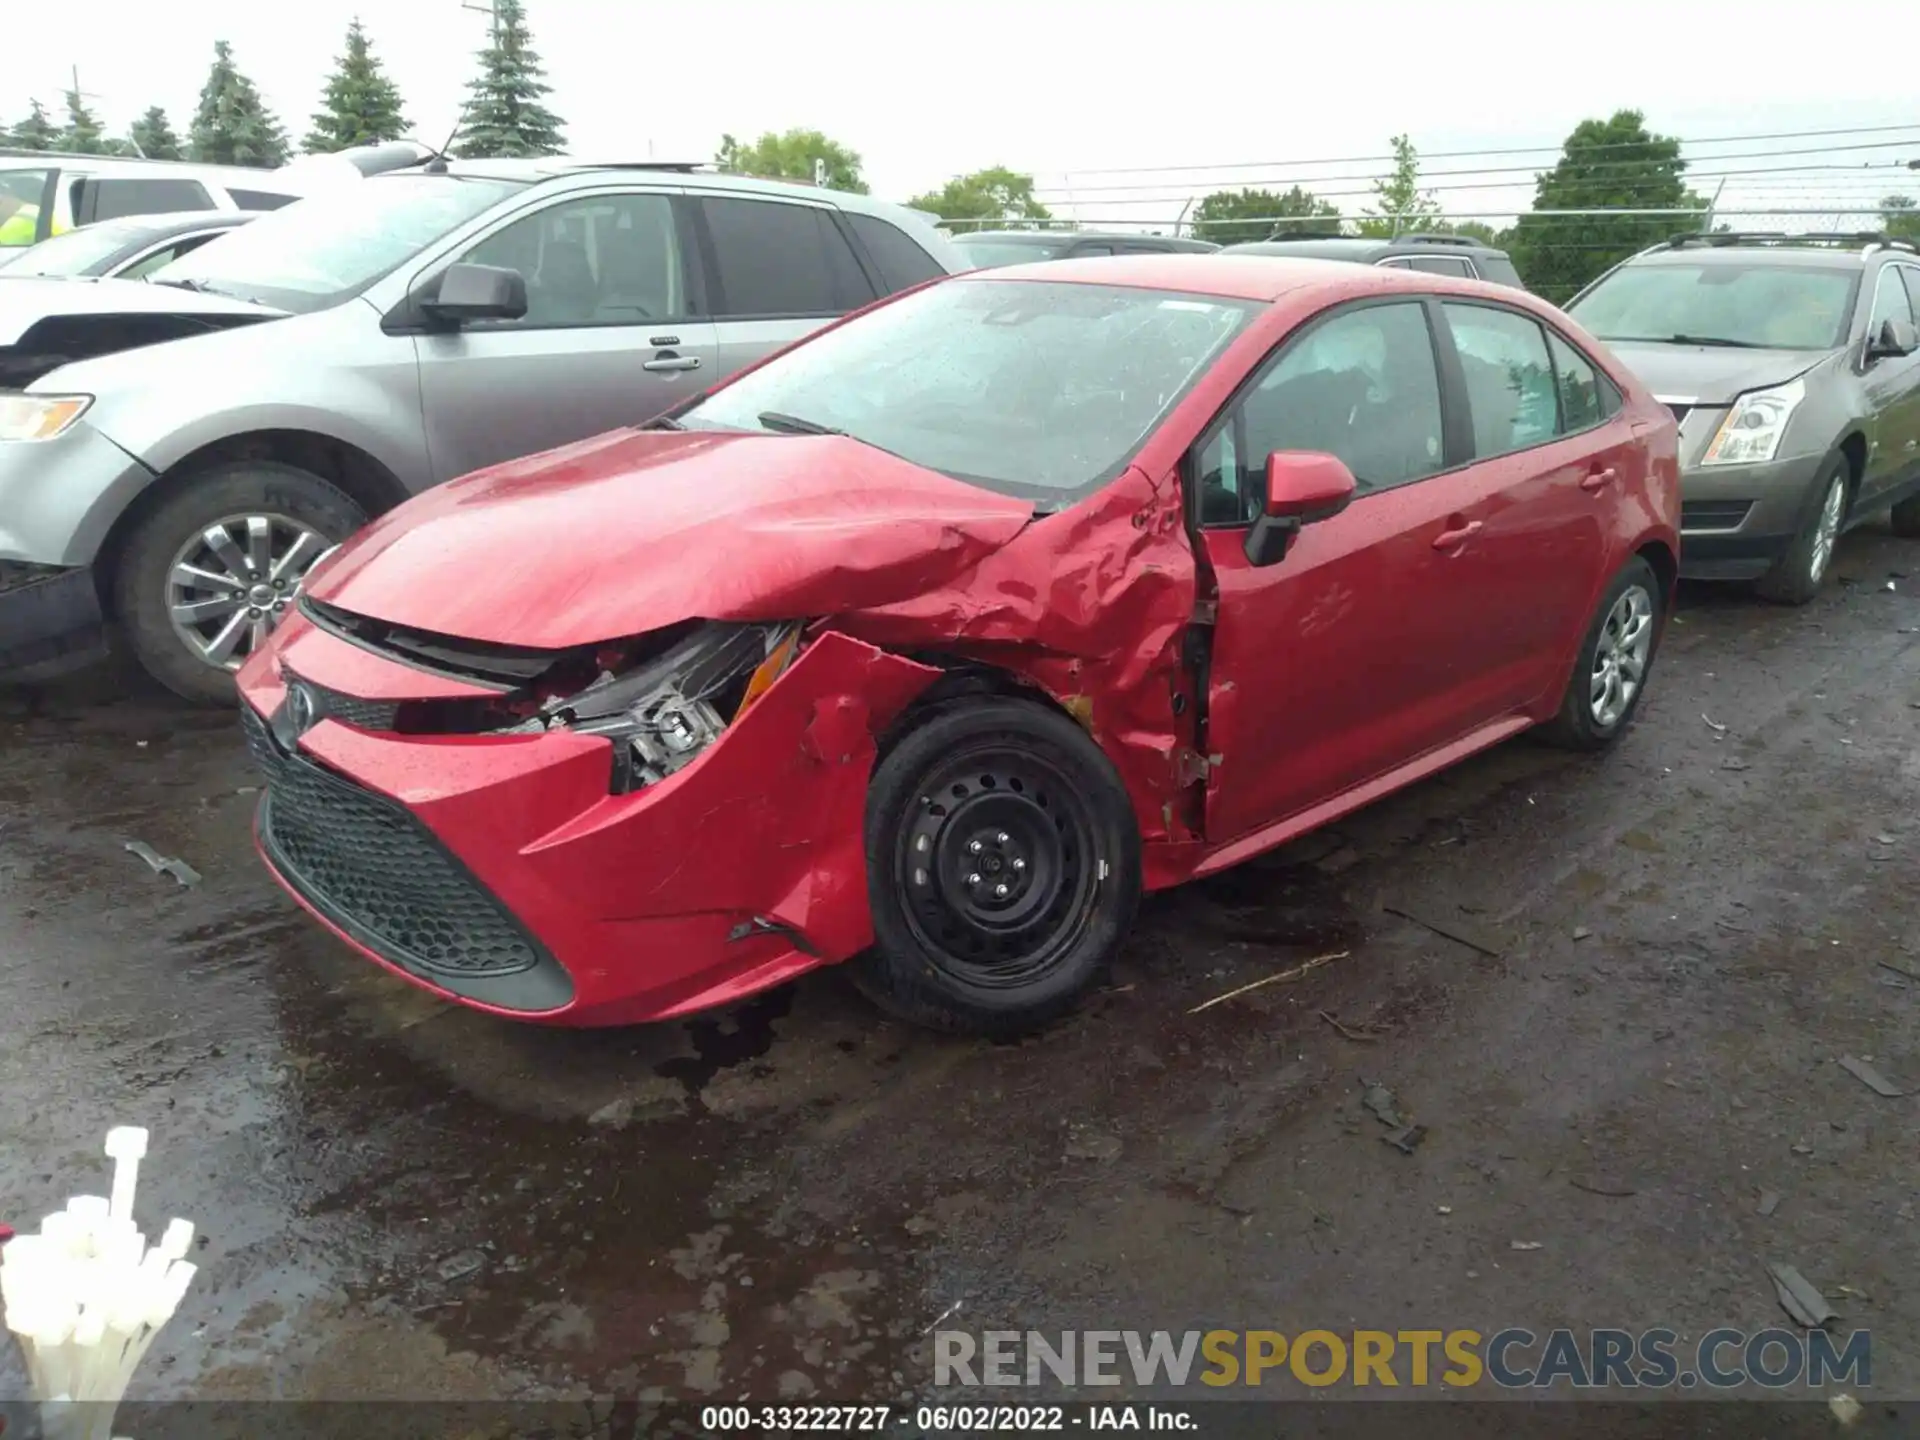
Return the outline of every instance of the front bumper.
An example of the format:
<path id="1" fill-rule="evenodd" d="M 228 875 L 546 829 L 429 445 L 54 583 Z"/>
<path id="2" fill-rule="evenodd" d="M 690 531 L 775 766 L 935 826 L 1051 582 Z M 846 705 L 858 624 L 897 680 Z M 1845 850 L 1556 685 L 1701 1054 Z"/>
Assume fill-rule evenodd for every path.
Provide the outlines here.
<path id="1" fill-rule="evenodd" d="M 56 566 L 78 566 L 92 563 L 114 522 L 155 477 L 154 472 L 82 419 L 56 438 L 38 442 L 0 442 L 0 559 Z"/>
<path id="2" fill-rule="evenodd" d="M 1826 455 L 1814 454 L 1764 464 L 1685 469 L 1682 474 L 1681 574 L 1688 578 L 1715 580 L 1749 580 L 1765 574 L 1792 544 L 1801 527 Z"/>
<path id="3" fill-rule="evenodd" d="M 325 687 L 333 673 L 393 670 L 377 692 L 390 699 L 413 672 L 296 620 L 240 674 L 248 742 L 268 777 L 255 828 L 262 857 L 294 897 L 344 939 L 400 976 L 466 1005 L 511 1017 L 578 1026 L 660 1020 L 735 1000 L 871 944 L 862 825 L 874 734 L 938 673 L 837 634 L 822 635 L 700 758 L 664 781 L 628 795 L 609 794 L 610 742 L 559 730 L 532 736 L 400 734 L 323 717 L 289 746 L 273 733 L 290 674 Z"/>
<path id="4" fill-rule="evenodd" d="M 59 568 L 0 561 L 0 682 L 21 683 L 47 679 L 101 658 L 107 651 L 106 631 L 93 574 L 89 567 Z"/>

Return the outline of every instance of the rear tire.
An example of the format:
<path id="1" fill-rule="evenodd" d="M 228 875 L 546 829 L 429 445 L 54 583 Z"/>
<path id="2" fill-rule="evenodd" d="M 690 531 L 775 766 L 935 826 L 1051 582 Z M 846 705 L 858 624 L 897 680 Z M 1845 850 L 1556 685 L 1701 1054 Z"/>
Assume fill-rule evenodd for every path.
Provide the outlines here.
<path id="1" fill-rule="evenodd" d="M 259 639 L 292 608 L 298 583 L 314 560 L 367 523 L 360 506 L 321 477 L 288 464 L 243 460 L 210 468 L 164 499 L 139 524 L 121 556 L 114 583 L 119 621 L 135 654 L 153 678 L 184 699 L 210 707 L 234 702 L 233 672 Z M 184 566 L 204 575 L 230 577 L 235 588 L 223 591 L 210 586 L 183 589 L 175 577 Z M 204 604 L 209 616 L 203 622 L 175 621 L 176 612 Z M 249 527 L 255 519 L 267 524 L 263 547 L 256 550 Z M 222 663 L 208 657 L 229 638 L 235 643 Z M 218 531 L 227 538 L 217 547 L 206 540 Z M 226 636 L 230 622 L 245 633 Z"/>
<path id="2" fill-rule="evenodd" d="M 1101 976 L 1126 937 L 1141 894 L 1140 839 L 1132 805 L 1111 762 L 1081 727 L 1059 713 L 1025 700 L 984 696 L 953 701 L 935 708 L 880 759 L 869 790 L 865 834 L 875 946 L 851 963 L 854 981 L 878 1006 L 911 1023 L 955 1033 L 1006 1037 L 1035 1030 L 1066 1014 Z"/>
<path id="3" fill-rule="evenodd" d="M 1809 505 L 1799 532 L 1773 569 L 1755 583 L 1755 593 L 1773 603 L 1798 606 L 1807 604 L 1819 593 L 1827 577 L 1849 506 L 1850 466 L 1843 455 L 1833 455 L 1821 471 L 1809 494 Z"/>
<path id="4" fill-rule="evenodd" d="M 1541 729 L 1542 738 L 1562 748 L 1591 752 L 1609 748 L 1628 727 L 1643 697 L 1661 633 L 1663 591 L 1649 562 L 1636 555 L 1623 566 L 1603 595 L 1584 638 L 1558 714 Z"/>
<path id="5" fill-rule="evenodd" d="M 1920 495 L 1915 495 L 1894 504 L 1891 510 L 1891 528 L 1895 535 L 1904 538 L 1920 538 Z"/>

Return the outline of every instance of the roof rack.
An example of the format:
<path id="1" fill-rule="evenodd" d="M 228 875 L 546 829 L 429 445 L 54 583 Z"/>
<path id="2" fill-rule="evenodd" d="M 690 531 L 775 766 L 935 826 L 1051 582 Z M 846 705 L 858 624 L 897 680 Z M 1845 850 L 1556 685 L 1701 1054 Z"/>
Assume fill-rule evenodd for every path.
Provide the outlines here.
<path id="1" fill-rule="evenodd" d="M 1286 227 L 1299 222 L 1280 221 L 1275 224 L 1266 239 L 1270 241 L 1283 240 L 1326 240 L 1359 238 L 1347 235 L 1338 229 L 1330 230 L 1301 230 Z"/>
<path id="2" fill-rule="evenodd" d="M 1412 242 L 1473 247 L 1482 243 L 1472 237 L 1461 235 L 1426 233 L 1413 233 L 1394 237 L 1391 243 Z"/>
<path id="3" fill-rule="evenodd" d="M 1800 233 L 1757 231 L 1730 231 L 1678 234 L 1654 249 L 1681 249 L 1693 246 L 1717 247 L 1755 245 L 1830 245 L 1850 248 L 1864 246 L 1891 246 L 1913 249 L 1911 242 L 1896 239 L 1883 232 L 1814 232 Z"/>

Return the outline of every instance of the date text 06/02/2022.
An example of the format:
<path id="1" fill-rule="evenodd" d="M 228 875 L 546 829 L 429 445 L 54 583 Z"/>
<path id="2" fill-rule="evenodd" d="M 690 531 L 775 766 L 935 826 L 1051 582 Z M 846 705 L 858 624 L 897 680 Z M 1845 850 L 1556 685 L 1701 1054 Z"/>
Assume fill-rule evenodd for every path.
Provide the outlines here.
<path id="1" fill-rule="evenodd" d="M 1189 1410 L 1176 1406 L 1133 1404 L 1075 1406 L 1071 1413 L 1062 1405 L 960 1405 L 922 1405 L 914 1408 L 874 1405 L 708 1406 L 701 1409 L 701 1428 L 708 1433 L 870 1433 L 911 1425 L 916 1434 L 1062 1432 L 1070 1427 L 1091 1430 L 1146 1430 L 1181 1433 L 1199 1429 Z"/>

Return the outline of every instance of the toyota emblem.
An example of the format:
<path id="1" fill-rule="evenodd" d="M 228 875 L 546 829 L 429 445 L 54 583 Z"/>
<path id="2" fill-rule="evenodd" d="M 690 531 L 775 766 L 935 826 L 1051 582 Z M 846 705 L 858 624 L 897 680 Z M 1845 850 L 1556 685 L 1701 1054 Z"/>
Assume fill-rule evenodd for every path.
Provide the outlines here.
<path id="1" fill-rule="evenodd" d="M 289 685 L 286 703 L 288 720 L 294 736 L 302 735 L 320 718 L 317 698 L 309 686 L 299 681 Z"/>

